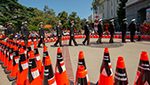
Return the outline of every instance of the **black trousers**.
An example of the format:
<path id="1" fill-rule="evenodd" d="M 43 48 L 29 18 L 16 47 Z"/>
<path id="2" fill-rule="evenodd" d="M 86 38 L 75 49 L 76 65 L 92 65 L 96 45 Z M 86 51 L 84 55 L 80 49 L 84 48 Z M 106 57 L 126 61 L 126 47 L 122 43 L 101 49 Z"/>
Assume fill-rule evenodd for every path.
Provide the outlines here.
<path id="1" fill-rule="evenodd" d="M 123 30 L 122 33 L 122 42 L 125 42 L 126 37 L 126 31 L 124 32 Z"/>
<path id="2" fill-rule="evenodd" d="M 43 46 L 45 45 L 44 38 L 40 38 L 40 40 L 38 46 L 39 48 L 42 42 Z"/>
<path id="3" fill-rule="evenodd" d="M 60 47 L 61 45 L 62 47 L 61 40 L 61 36 L 58 36 L 58 39 L 54 45 L 56 46 L 59 42 Z"/>
<path id="4" fill-rule="evenodd" d="M 102 35 L 103 34 L 99 34 L 99 37 L 97 41 L 99 43 L 101 43 Z"/>
<path id="5" fill-rule="evenodd" d="M 73 39 L 74 45 L 77 45 L 77 41 L 76 43 L 74 36 L 70 36 L 69 44 L 70 46 Z"/>
<path id="6" fill-rule="evenodd" d="M 86 37 L 84 41 L 83 40 L 84 45 L 87 40 L 87 45 L 89 45 L 89 40 L 90 42 L 89 35 L 86 35 Z"/>
<path id="7" fill-rule="evenodd" d="M 130 32 L 131 34 L 131 42 L 134 41 L 135 32 Z"/>
<path id="8" fill-rule="evenodd" d="M 113 43 L 113 39 L 114 33 L 110 33 L 111 35 L 111 37 L 109 43 Z"/>

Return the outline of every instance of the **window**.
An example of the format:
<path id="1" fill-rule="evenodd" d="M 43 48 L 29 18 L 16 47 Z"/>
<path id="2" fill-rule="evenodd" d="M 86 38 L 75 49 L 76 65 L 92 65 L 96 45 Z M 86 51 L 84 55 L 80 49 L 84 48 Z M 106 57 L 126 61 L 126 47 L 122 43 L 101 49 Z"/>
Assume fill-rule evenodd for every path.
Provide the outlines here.
<path id="1" fill-rule="evenodd" d="M 113 5 L 112 0 L 111 1 L 111 7 Z"/>
<path id="2" fill-rule="evenodd" d="M 111 16 L 113 16 L 113 10 L 111 8 Z"/>

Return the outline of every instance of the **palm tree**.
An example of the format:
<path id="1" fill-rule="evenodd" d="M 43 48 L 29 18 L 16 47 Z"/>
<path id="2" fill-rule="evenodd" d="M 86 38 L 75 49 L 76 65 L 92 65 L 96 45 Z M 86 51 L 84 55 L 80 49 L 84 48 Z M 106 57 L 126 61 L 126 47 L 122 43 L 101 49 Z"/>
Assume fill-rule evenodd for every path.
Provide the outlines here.
<path id="1" fill-rule="evenodd" d="M 93 0 L 91 9 L 91 11 L 92 9 L 94 14 L 94 9 L 96 14 L 97 14 L 98 7 L 100 0 Z"/>

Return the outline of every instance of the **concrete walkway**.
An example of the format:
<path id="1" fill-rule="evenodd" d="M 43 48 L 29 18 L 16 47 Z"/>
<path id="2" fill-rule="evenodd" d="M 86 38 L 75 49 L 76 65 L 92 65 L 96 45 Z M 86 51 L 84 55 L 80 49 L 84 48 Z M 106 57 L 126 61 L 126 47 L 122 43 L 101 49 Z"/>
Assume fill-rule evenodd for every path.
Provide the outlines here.
<path id="1" fill-rule="evenodd" d="M 77 68 L 78 58 L 79 51 L 83 51 L 87 68 L 88 73 L 90 82 L 95 84 L 99 79 L 100 71 L 100 65 L 101 67 L 104 51 L 104 49 L 105 48 L 96 46 L 96 38 L 95 40 L 94 38 L 90 40 L 91 44 L 90 46 L 86 46 L 82 45 L 82 43 L 83 39 L 78 39 L 77 41 L 79 45 L 80 46 L 69 46 L 67 45 L 69 41 L 63 41 L 64 47 L 62 47 L 62 50 L 65 64 L 67 71 L 68 77 L 69 75 L 70 80 L 74 81 L 75 79 L 76 72 Z M 114 75 L 116 69 L 117 57 L 120 56 L 124 57 L 126 68 L 129 84 L 132 85 L 134 84 L 135 79 L 140 57 L 141 51 L 145 50 L 150 55 L 150 41 L 144 41 L 133 43 L 132 43 L 128 41 L 127 39 L 128 43 L 123 44 L 118 42 L 121 42 L 121 39 L 115 39 L 114 42 L 116 42 L 119 44 L 121 44 L 121 46 L 108 48 L 110 49 L 109 50 L 111 61 L 113 72 Z M 48 47 L 48 51 L 52 62 L 53 68 L 54 72 L 55 70 L 56 61 L 57 49 L 59 47 L 55 47 L 51 46 L 55 43 L 48 43 L 46 44 Z M 0 85 L 11 85 L 11 81 L 10 83 L 7 78 L 5 73 L 4 73 L 2 68 L 0 66 Z M 43 48 L 39 48 L 39 50 L 41 58 L 42 58 L 43 52 Z M 102 42 L 107 42 L 110 40 L 108 39 L 103 39 Z M 71 78 L 73 78 L 74 76 L 74 79 Z M 150 60 L 150 56 L 149 57 Z M 33 49 L 33 46 L 32 47 Z"/>

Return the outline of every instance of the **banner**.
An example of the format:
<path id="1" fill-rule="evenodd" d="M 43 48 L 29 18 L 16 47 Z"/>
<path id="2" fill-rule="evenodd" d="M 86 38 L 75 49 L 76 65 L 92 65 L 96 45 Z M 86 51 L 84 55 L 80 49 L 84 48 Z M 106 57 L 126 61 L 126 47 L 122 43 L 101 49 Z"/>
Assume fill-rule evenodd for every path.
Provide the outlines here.
<path id="1" fill-rule="evenodd" d="M 149 8 L 147 9 L 146 10 L 146 21 L 150 21 L 150 8 Z"/>

